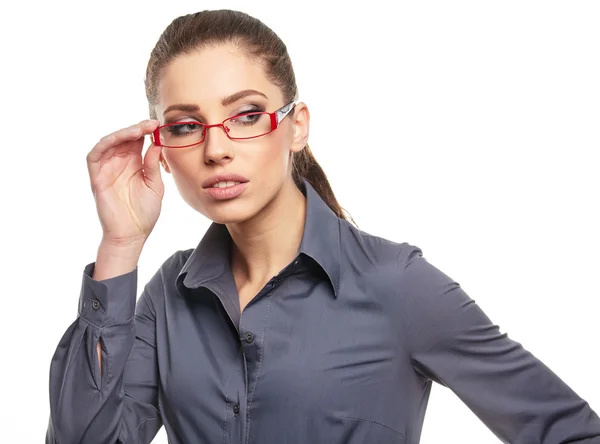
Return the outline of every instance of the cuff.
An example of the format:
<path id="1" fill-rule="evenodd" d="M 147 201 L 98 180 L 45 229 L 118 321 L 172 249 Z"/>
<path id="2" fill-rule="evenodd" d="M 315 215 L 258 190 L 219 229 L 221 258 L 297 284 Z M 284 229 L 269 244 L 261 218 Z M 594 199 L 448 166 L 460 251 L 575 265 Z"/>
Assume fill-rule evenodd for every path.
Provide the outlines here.
<path id="1" fill-rule="evenodd" d="M 108 279 L 97 281 L 92 278 L 95 266 L 95 261 L 85 266 L 83 276 L 79 302 L 78 315 L 99 327 L 103 327 L 123 323 L 134 318 L 137 291 L 137 267 L 128 273 Z"/>

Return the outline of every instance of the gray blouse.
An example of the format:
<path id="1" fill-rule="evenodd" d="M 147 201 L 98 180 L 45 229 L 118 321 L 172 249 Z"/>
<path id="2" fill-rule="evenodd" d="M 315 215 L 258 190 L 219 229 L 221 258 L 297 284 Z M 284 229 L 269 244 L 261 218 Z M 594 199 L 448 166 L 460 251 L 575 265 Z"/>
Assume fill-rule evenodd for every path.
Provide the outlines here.
<path id="1" fill-rule="evenodd" d="M 455 281 L 427 261 L 419 248 L 407 243 L 397 243 L 362 232 L 332 212 L 307 181 L 303 181 L 307 212 L 303 237 L 296 258 L 268 282 L 241 313 L 229 259 L 231 239 L 224 225 L 212 224 L 196 248 L 172 254 L 149 281 L 136 303 L 138 270 L 100 282 L 92 279 L 95 262 L 85 266 L 77 316 L 58 344 L 50 366 L 50 419 L 46 436 L 46 444 L 149 444 L 163 424 L 171 444 L 227 443 L 244 444 L 311 444 L 418 443 L 433 381 L 450 388 L 503 443 L 521 444 L 600 443 L 600 419 L 591 407 L 546 366 L 496 326 Z M 96 343 L 102 338 L 102 375 L 98 366 Z"/>

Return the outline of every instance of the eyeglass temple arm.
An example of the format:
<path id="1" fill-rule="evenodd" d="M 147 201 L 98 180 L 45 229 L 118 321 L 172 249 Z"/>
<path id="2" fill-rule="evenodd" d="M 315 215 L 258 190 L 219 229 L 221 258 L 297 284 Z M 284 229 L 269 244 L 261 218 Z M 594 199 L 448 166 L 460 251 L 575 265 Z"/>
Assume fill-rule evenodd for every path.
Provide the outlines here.
<path id="1" fill-rule="evenodd" d="M 278 125 L 288 113 L 293 109 L 296 104 L 295 100 L 287 105 L 277 111 L 276 110 L 277 120 Z"/>

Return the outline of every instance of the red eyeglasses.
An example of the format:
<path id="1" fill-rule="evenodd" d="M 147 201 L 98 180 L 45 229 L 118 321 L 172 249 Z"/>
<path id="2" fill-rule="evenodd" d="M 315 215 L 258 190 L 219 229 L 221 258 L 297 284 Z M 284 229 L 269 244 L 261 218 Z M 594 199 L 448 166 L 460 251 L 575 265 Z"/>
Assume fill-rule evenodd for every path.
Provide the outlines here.
<path id="1" fill-rule="evenodd" d="M 296 102 L 291 102 L 271 113 L 265 112 L 245 112 L 226 119 L 222 123 L 210 125 L 192 121 L 180 121 L 158 126 L 151 136 L 152 141 L 155 145 L 167 148 L 183 148 L 193 146 L 201 143 L 205 140 L 207 129 L 214 127 L 221 127 L 230 140 L 242 140 L 251 139 L 263 136 L 277 129 L 280 123 L 290 112 L 295 106 Z"/>

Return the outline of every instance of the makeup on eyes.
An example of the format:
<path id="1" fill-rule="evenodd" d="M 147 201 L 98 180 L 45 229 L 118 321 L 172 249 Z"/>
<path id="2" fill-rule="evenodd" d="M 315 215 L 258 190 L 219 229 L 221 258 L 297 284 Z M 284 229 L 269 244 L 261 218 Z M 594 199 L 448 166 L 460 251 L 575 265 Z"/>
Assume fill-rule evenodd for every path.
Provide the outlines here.
<path id="1" fill-rule="evenodd" d="M 265 107 L 261 105 L 254 103 L 248 103 L 241 107 L 224 119 L 244 114 L 255 112 L 265 112 Z M 194 115 L 188 115 L 182 116 L 175 116 L 166 118 L 164 123 L 168 124 L 176 122 L 184 122 L 189 121 L 201 123 L 206 123 L 202 117 L 198 114 Z"/>

